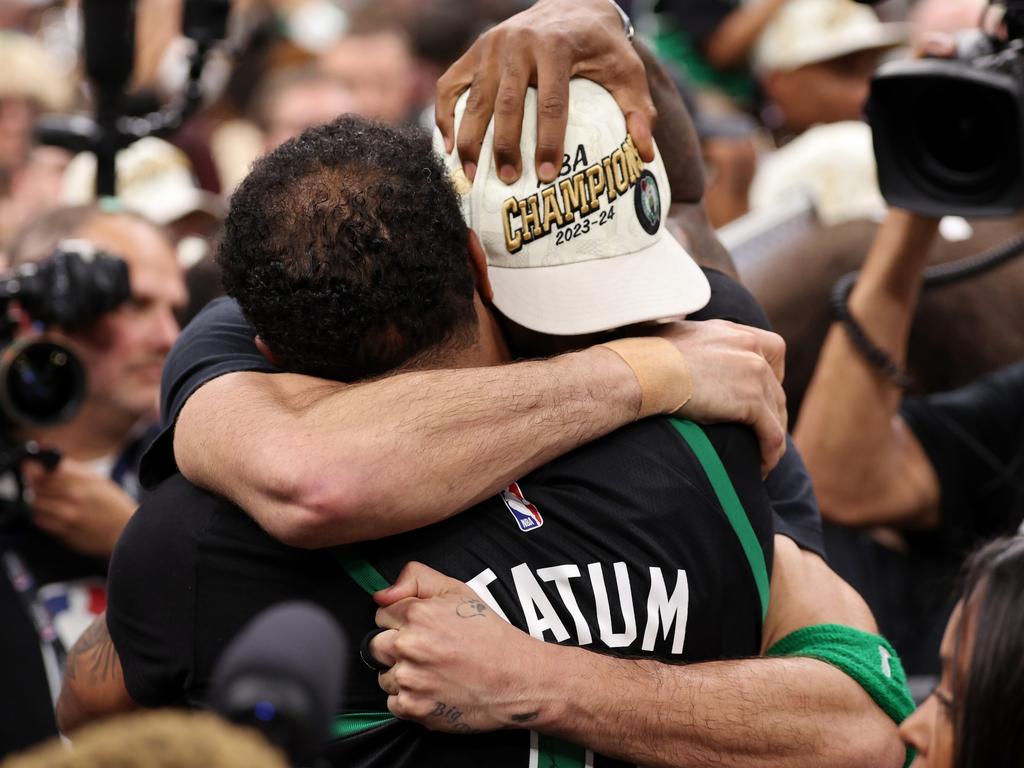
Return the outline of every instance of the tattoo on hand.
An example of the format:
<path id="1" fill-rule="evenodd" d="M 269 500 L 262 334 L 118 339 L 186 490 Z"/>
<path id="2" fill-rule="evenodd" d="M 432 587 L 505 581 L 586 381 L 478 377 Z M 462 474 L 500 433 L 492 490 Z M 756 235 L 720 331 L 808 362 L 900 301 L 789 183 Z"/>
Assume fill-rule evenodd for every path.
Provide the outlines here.
<path id="1" fill-rule="evenodd" d="M 476 733 L 478 730 L 461 721 L 464 713 L 454 705 L 448 705 L 442 701 L 437 701 L 434 709 L 431 713 L 431 717 L 442 718 L 451 724 L 452 730 L 457 733 L 464 734 Z"/>
<path id="2" fill-rule="evenodd" d="M 110 679 L 116 671 L 118 664 L 116 652 L 106 626 L 105 618 L 100 618 L 92 623 L 68 653 L 66 664 L 66 674 L 69 680 L 76 680 L 79 672 L 85 670 L 95 682 Z"/>
<path id="3" fill-rule="evenodd" d="M 486 615 L 488 609 L 485 603 L 477 599 L 462 599 L 456 608 L 457 615 L 462 618 L 471 618 Z"/>

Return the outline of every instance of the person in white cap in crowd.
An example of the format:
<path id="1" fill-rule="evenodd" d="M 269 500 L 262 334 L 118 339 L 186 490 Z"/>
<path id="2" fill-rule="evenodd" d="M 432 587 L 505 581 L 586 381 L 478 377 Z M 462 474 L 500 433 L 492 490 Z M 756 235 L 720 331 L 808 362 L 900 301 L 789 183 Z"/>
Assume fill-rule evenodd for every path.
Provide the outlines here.
<path id="1" fill-rule="evenodd" d="M 847 0 L 791 0 L 781 8 L 762 32 L 753 50 L 752 66 L 771 106 L 765 116 L 771 128 L 798 134 L 816 124 L 861 119 L 870 79 L 883 52 L 906 41 L 907 29 L 904 23 L 882 23 L 870 7 Z"/>
<path id="2" fill-rule="evenodd" d="M 658 331 L 657 323 L 642 330 L 635 325 L 696 312 L 712 297 L 708 279 L 665 227 L 671 190 L 659 156 L 644 164 L 611 95 L 587 80 L 570 83 L 566 160 L 555 182 L 539 185 L 532 167 L 507 188 L 485 158 L 473 183 L 460 179 L 470 231 L 460 219 L 454 197 L 437 165 L 418 160 L 416 141 L 351 119 L 312 130 L 265 158 L 235 193 L 220 257 L 227 288 L 252 320 L 264 352 L 287 370 L 350 381 L 400 368 L 495 365 L 509 360 L 508 342 L 521 349 L 572 348 L 625 324 L 628 333 Z M 646 495 L 664 483 L 630 467 L 637 454 L 672 455 L 672 439 L 659 449 L 662 420 L 635 425 L 652 434 L 628 440 L 606 457 L 622 469 L 621 477 L 602 461 L 608 442 L 549 466 L 480 506 L 495 509 L 493 522 L 472 513 L 398 541 L 366 546 L 366 561 L 393 580 L 411 555 L 451 567 L 481 590 L 463 608 L 484 619 L 493 609 L 534 633 L 577 642 L 666 659 L 690 646 L 696 661 L 733 655 L 724 648 L 701 655 L 703 630 L 736 643 L 741 635 L 720 630 L 737 614 L 765 622 L 745 656 L 767 650 L 789 636 L 786 656 L 801 656 L 794 630 L 812 637 L 815 618 L 872 628 L 870 617 L 847 587 L 819 575 L 814 596 L 795 585 L 809 572 L 794 540 L 811 541 L 792 529 L 789 540 L 774 539 L 773 598 L 768 600 L 769 571 L 749 538 L 740 583 L 760 582 L 760 604 L 737 598 L 701 619 L 701 598 L 693 592 L 686 632 L 677 623 L 672 643 L 657 629 L 680 617 L 678 580 L 670 604 L 644 595 L 646 579 L 663 584 L 643 522 L 617 529 L 634 508 L 653 516 L 689 495 L 687 482 L 657 502 Z M 253 588 L 253 601 L 192 602 L 188 595 L 212 592 L 203 575 L 214 561 L 232 562 L 250 584 L 282 583 L 270 556 L 214 554 L 225 537 L 243 536 L 252 552 L 252 523 L 239 514 L 215 513 L 230 526 L 210 538 L 189 522 L 168 516 L 166 506 L 194 510 L 212 499 L 175 478 L 159 489 L 121 542 L 115 561 L 107 626 L 125 676 L 91 688 L 72 675 L 61 701 L 62 723 L 70 726 L 105 712 L 103 702 L 134 700 L 151 706 L 201 694 L 216 640 L 231 633 L 199 619 L 202 615 L 237 624 L 253 604 L 274 594 Z M 352 733 L 334 747 L 379 754 L 372 740 L 407 732 L 449 756 L 467 749 L 509 766 L 552 751 L 549 741 L 523 733 L 478 737 L 473 745 L 430 738 L 380 715 L 381 729 Z M 652 353 L 667 343 L 657 337 L 604 343 L 633 369 L 642 385 L 641 418 L 688 398 L 688 374 L 651 375 Z M 586 567 L 593 592 L 570 588 L 542 568 L 535 590 L 522 570 L 535 561 L 523 548 L 541 558 L 536 565 L 621 557 L 614 569 L 625 630 L 613 630 L 598 562 Z M 753 478 L 753 488 L 735 486 L 747 512 L 735 517 L 760 530 L 771 514 L 761 487 L 753 441 L 736 432 L 732 450 L 719 445 L 727 476 Z M 894 765 L 902 756 L 894 726 L 867 698 L 857 716 L 862 750 Z M 804 657 L 779 661 L 812 686 L 834 685 L 844 712 L 855 683 L 842 672 Z M 900 698 L 898 664 L 889 649 L 889 676 L 869 671 L 882 639 L 858 629 L 833 627 L 829 632 L 859 638 L 869 652 L 864 687 Z M 650 530 L 664 544 L 688 539 L 690 552 L 730 559 L 733 546 L 708 542 L 715 525 L 709 517 L 688 536 L 652 519 Z M 208 352 L 190 337 L 204 332 L 201 316 L 168 368 L 169 393 L 179 390 L 182 374 L 207 365 Z M 195 587 L 185 585 L 166 568 L 148 580 L 137 578 L 164 546 L 172 560 L 199 556 Z M 207 310 L 205 326 L 248 344 L 253 329 L 230 318 L 239 311 L 224 303 Z M 461 703 L 437 705 L 431 710 L 455 732 L 494 728 Z M 796 720 L 827 712 L 830 725 L 844 718 L 819 699 L 812 713 L 801 695 L 782 694 L 780 703 Z M 338 567 L 328 604 L 347 625 L 355 626 L 353 600 L 341 590 L 347 576 Z M 779 672 L 771 662 L 742 661 L 754 691 L 772 688 Z M 789 729 L 785 744 L 756 745 L 769 755 L 819 749 L 811 733 L 795 738 Z M 642 761 L 645 746 L 606 740 L 596 748 Z M 750 732 L 719 735 L 721 751 L 749 752 Z M 728 706 L 714 693 L 698 706 L 718 719 L 747 694 L 735 694 Z M 716 589 L 716 578 L 694 561 L 689 573 L 705 589 Z M 460 289 L 454 274 L 473 272 L 476 291 Z M 526 126 L 536 118 L 536 98 L 531 91 L 526 102 Z M 697 525 L 700 503 L 686 505 L 691 525 Z M 316 563 L 325 556 L 302 552 L 288 557 Z M 321 313 L 311 324 L 309 302 L 320 301 Z M 529 150 L 536 134 L 526 127 L 522 143 Z M 261 547 L 281 548 L 260 531 Z M 576 740 L 594 748 L 592 733 Z M 523 710 L 521 726 L 538 716 Z M 606 438 L 617 444 L 630 430 Z M 373 764 L 350 755 L 348 764 Z M 394 523 L 378 520 L 379 534 Z M 563 519 L 573 535 L 558 533 Z M 292 579 L 300 590 L 307 576 Z"/>
<path id="3" fill-rule="evenodd" d="M 224 202 L 218 195 L 203 189 L 197 184 L 188 158 L 181 150 L 164 140 L 154 137 L 147 137 L 137 141 L 118 153 L 116 160 L 116 197 L 125 209 L 138 213 L 159 226 L 165 227 L 179 248 L 179 257 L 184 268 L 192 267 L 208 250 L 208 245 L 203 244 L 217 232 L 226 209 Z M 83 205 L 95 201 L 95 154 L 84 152 L 73 158 L 65 173 L 61 201 L 66 205 Z"/>

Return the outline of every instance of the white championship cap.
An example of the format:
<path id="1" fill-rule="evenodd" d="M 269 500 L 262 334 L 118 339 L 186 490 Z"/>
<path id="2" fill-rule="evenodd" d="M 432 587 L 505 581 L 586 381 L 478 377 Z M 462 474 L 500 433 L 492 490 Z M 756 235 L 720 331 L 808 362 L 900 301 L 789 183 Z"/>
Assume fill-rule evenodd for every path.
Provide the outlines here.
<path id="1" fill-rule="evenodd" d="M 710 287 L 704 274 L 664 225 L 672 195 L 659 153 L 651 164 L 643 163 L 627 130 L 624 116 L 611 94 L 590 80 L 576 79 L 570 81 L 568 119 L 564 148 L 565 159 L 558 178 L 549 185 L 538 181 L 534 165 L 536 134 L 536 90 L 530 87 L 526 96 L 521 143 L 523 174 L 512 186 L 499 180 L 493 161 L 493 119 L 484 138 L 474 184 L 463 174 L 457 152 L 444 158 L 460 197 L 466 221 L 479 237 L 487 257 L 495 307 L 514 322 L 536 331 L 554 335 L 577 335 L 610 329 L 634 323 L 680 317 L 702 308 L 710 298 Z M 456 107 L 456 126 L 460 123 L 468 94 L 463 94 Z M 443 139 L 435 132 L 435 147 L 444 155 Z"/>
<path id="2" fill-rule="evenodd" d="M 838 58 L 859 51 L 887 48 L 899 45 L 906 41 L 908 33 L 907 24 L 895 22 L 882 23 L 870 7 L 848 0 L 790 0 L 777 12 L 761 34 L 752 52 L 752 64 L 756 71 L 790 71 L 806 65 Z"/>

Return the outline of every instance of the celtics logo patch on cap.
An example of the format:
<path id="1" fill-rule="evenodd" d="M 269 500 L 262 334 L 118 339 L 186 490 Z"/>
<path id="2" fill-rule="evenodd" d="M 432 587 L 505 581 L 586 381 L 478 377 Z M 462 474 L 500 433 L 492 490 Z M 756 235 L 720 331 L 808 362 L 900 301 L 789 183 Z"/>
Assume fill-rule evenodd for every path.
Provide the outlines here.
<path id="1" fill-rule="evenodd" d="M 650 171 L 644 170 L 636 182 L 634 194 L 634 204 L 638 220 L 645 231 L 652 235 L 656 233 L 660 227 L 661 213 L 661 205 L 660 194 L 656 178 Z"/>

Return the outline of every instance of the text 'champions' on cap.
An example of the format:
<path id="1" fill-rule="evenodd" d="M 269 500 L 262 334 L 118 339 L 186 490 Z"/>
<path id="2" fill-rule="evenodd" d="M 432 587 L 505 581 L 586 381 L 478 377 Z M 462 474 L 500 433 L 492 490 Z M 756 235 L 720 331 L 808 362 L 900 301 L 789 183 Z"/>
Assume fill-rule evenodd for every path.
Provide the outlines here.
<path id="1" fill-rule="evenodd" d="M 456 151 L 446 156 L 440 132 L 435 132 L 435 147 L 442 155 L 461 201 L 466 222 L 477 233 L 486 254 L 495 307 L 513 321 L 535 331 L 556 335 L 575 335 L 607 330 L 635 323 L 681 317 L 702 308 L 710 297 L 710 287 L 702 271 L 664 225 L 672 195 L 658 149 L 653 162 L 644 163 L 626 127 L 625 118 L 611 94 L 591 80 L 574 79 L 570 82 L 568 119 L 562 166 L 554 183 L 539 182 L 534 166 L 537 111 L 536 88 L 527 91 L 520 147 L 524 170 L 519 180 L 509 186 L 499 179 L 493 161 L 493 119 L 481 147 L 475 184 L 465 177 Z M 468 94 L 463 94 L 456 107 L 456 127 L 460 123 Z"/>

